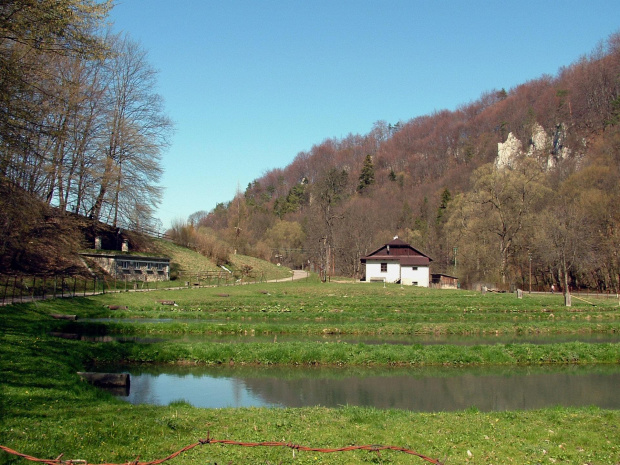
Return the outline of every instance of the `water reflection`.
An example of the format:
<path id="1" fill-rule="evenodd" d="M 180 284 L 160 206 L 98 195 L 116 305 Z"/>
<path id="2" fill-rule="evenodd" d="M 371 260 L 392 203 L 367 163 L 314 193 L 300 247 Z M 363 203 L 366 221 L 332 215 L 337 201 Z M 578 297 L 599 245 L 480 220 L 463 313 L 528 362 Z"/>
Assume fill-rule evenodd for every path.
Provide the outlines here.
<path id="1" fill-rule="evenodd" d="M 382 409 L 392 408 L 426 412 L 453 411 L 475 407 L 483 411 L 524 410 L 555 406 L 595 406 L 612 409 L 620 409 L 620 396 L 616 396 L 620 383 L 620 366 L 605 367 L 524 368 L 518 369 L 394 369 L 390 370 L 336 369 L 318 368 L 314 369 L 221 367 L 217 368 L 164 368 L 160 370 L 140 371 L 131 370 L 131 390 L 127 400 L 135 404 L 143 403 L 165 405 L 177 400 L 184 400 L 195 406 L 210 408 L 262 406 L 273 407 L 292 407 L 315 406 L 337 407 L 344 405 L 369 406 Z"/>

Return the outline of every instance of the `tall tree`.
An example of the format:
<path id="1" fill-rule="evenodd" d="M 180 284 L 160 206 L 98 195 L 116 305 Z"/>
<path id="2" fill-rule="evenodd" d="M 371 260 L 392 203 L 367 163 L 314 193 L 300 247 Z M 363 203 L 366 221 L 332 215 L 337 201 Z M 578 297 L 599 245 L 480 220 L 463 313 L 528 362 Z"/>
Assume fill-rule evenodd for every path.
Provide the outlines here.
<path id="1" fill-rule="evenodd" d="M 361 193 L 365 191 L 368 187 L 375 183 L 375 177 L 374 166 L 371 155 L 366 155 L 359 178 L 359 183 L 357 189 L 357 191 Z"/>
<path id="2" fill-rule="evenodd" d="M 522 158 L 512 167 L 497 168 L 492 164 L 484 165 L 472 175 L 473 189 L 453 212 L 455 216 L 448 226 L 452 231 L 452 237 L 458 236 L 458 228 L 462 228 L 474 235 L 464 241 L 462 234 L 458 247 L 468 248 L 465 242 L 473 239 L 478 244 L 484 238 L 497 254 L 496 271 L 502 283 L 507 283 L 510 260 L 514 252 L 515 243 L 524 232 L 528 223 L 541 204 L 547 191 L 544 186 L 543 172 L 535 160 L 528 158 Z"/>
<path id="3" fill-rule="evenodd" d="M 348 173 L 343 170 L 339 170 L 331 167 L 313 187 L 315 211 L 318 218 L 313 224 L 312 233 L 308 235 L 314 240 L 311 249 L 316 249 L 314 241 L 318 243 L 318 253 L 322 271 L 324 274 L 322 279 L 327 279 L 327 274 L 331 272 L 332 264 L 332 258 L 335 246 L 334 241 L 334 231 L 335 223 L 343 217 L 338 207 L 346 193 L 346 188 L 348 184 Z"/>
<path id="4" fill-rule="evenodd" d="M 111 36 L 109 41 L 115 53 L 107 64 L 107 139 L 102 149 L 104 155 L 99 162 L 98 190 L 90 211 L 91 218 L 102 219 L 104 207 L 107 207 L 107 220 L 114 226 L 121 223 L 137 226 L 136 221 L 144 222 L 149 220 L 161 197 L 161 189 L 157 184 L 162 172 L 160 164 L 161 152 L 167 145 L 173 123 L 164 115 L 162 98 L 155 92 L 156 73 L 147 62 L 146 52 L 135 42 L 124 36 Z"/>
<path id="5" fill-rule="evenodd" d="M 0 138 L 2 142 L 0 152 L 0 175 L 19 178 L 24 169 L 31 167 L 33 159 L 40 166 L 39 154 L 33 148 L 38 137 L 49 132 L 44 120 L 50 108 L 62 95 L 54 84 L 54 70 L 48 66 L 50 60 L 57 56 L 86 58 L 101 57 L 106 51 L 106 47 L 96 34 L 112 6 L 111 0 L 100 2 L 92 0 L 8 0 L 0 3 Z"/>

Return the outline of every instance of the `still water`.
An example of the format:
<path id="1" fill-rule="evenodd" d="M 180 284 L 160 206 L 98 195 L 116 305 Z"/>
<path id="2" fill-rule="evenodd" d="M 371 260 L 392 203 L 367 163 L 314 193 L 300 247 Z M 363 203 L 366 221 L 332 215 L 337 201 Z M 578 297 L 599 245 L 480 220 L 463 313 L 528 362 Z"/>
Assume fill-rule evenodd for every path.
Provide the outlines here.
<path id="1" fill-rule="evenodd" d="M 166 405 L 175 401 L 185 401 L 196 407 L 212 408 L 235 407 L 292 407 L 315 406 L 335 407 L 347 405 L 375 407 L 381 409 L 393 408 L 424 412 L 456 411 L 474 407 L 482 411 L 525 410 L 556 406 L 594 406 L 613 409 L 620 409 L 620 367 L 616 366 L 590 367 L 483 369 L 459 369 L 447 368 L 425 369 L 334 369 L 323 368 L 169 367 L 140 371 L 136 369 L 124 370 L 120 367 L 107 370 L 131 372 L 131 386 L 128 395 L 122 398 L 134 404 Z"/>

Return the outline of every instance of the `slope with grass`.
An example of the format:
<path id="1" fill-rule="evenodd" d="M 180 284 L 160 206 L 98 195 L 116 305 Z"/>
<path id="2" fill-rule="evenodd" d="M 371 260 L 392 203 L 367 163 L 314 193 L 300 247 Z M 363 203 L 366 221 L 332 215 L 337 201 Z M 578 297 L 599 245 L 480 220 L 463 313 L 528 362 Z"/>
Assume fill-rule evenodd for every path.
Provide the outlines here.
<path id="1" fill-rule="evenodd" d="M 171 267 L 179 273 L 178 277 L 182 279 L 185 277 L 189 278 L 193 274 L 203 273 L 209 271 L 224 271 L 213 260 L 195 251 L 175 244 L 169 241 L 158 239 L 154 239 L 155 248 L 162 254 L 171 258 Z M 279 267 L 269 262 L 252 257 L 235 254 L 230 257 L 230 263 L 225 265 L 226 268 L 239 276 L 250 273 L 248 274 L 257 280 L 263 280 L 282 279 L 291 276 L 290 269 L 283 267 Z"/>

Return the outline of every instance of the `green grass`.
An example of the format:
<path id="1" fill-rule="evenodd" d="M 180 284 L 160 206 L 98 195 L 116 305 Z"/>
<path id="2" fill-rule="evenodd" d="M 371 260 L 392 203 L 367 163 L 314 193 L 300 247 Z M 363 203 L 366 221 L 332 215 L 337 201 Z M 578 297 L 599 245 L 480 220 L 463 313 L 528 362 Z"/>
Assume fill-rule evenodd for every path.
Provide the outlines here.
<path id="1" fill-rule="evenodd" d="M 213 270 L 217 269 L 216 263 L 210 259 L 196 252 L 184 247 L 179 246 L 169 241 L 158 239 L 153 239 L 158 250 L 163 254 L 170 257 L 172 262 L 178 263 L 185 269 L 189 269 L 195 271 L 200 271 Z"/>
<path id="2" fill-rule="evenodd" d="M 169 241 L 159 239 L 155 239 L 157 249 L 164 255 L 171 257 L 171 263 L 177 263 L 183 271 L 197 272 L 216 271 L 221 270 L 214 261 L 192 250 L 177 245 Z M 282 279 L 291 276 L 290 269 L 283 267 L 279 267 L 269 262 L 245 255 L 234 254 L 230 256 L 230 263 L 225 266 L 232 271 L 239 271 L 247 267 L 251 267 L 251 277 L 245 277 L 249 281 L 254 281 L 278 279 Z M 190 272 L 190 275 L 181 275 L 179 281 L 183 281 L 192 277 Z"/>
<path id="3" fill-rule="evenodd" d="M 478 335 L 620 333 L 620 308 L 615 299 L 596 299 L 596 307 L 584 304 L 565 307 L 561 296 L 532 294 L 520 299 L 511 294 L 482 294 L 469 291 L 444 291 L 419 288 L 368 284 L 323 284 L 311 279 L 298 282 L 264 283 L 256 285 L 188 289 L 181 291 L 164 290 L 142 293 L 123 293 L 76 299 L 70 313 L 83 317 L 99 317 L 172 319 L 172 322 L 136 325 L 123 323 L 106 325 L 106 332 L 126 334 L 243 334 L 247 332 L 258 334 L 291 334 L 440 335 Z M 176 301 L 176 306 L 163 305 L 161 301 Z M 128 307 L 111 311 L 108 306 Z"/>
<path id="4" fill-rule="evenodd" d="M 81 317 L 106 316 L 195 318 L 204 333 L 214 332 L 213 319 L 224 322 L 226 330 L 250 331 L 253 327 L 281 331 L 298 326 L 309 332 L 343 328 L 349 331 L 395 331 L 400 327 L 447 331 L 508 331 L 511 327 L 552 332 L 617 331 L 619 312 L 616 300 L 596 300 L 597 307 L 578 304 L 568 309 L 562 306 L 561 296 L 527 296 L 521 300 L 509 294 L 483 295 L 466 291 L 440 291 L 394 286 L 305 282 L 135 293 L 131 292 L 0 307 L 0 444 L 40 458 L 84 459 L 91 463 L 124 463 L 159 459 L 206 436 L 237 441 L 276 441 L 322 448 L 378 444 L 406 447 L 431 457 L 446 459 L 447 463 L 496 464 L 620 464 L 620 411 L 595 408 L 551 408 L 539 410 L 483 413 L 473 409 L 450 413 L 425 413 L 344 406 L 340 408 L 287 408 L 199 409 L 177 401 L 166 407 L 129 405 L 79 380 L 76 372 L 85 369 L 94 359 L 173 362 L 184 361 L 210 363 L 237 361 L 260 373 L 260 365 L 312 364 L 384 367 L 392 365 L 430 365 L 440 372 L 445 367 L 567 364 L 619 364 L 619 344 L 593 344 L 573 343 L 548 345 L 514 344 L 491 346 L 373 346 L 349 344 L 282 343 L 274 344 L 225 344 L 168 342 L 160 344 L 111 343 L 107 344 L 60 339 L 49 335 L 50 331 L 76 328 L 77 323 L 51 319 L 50 313 L 76 314 Z M 327 454 L 262 447 L 253 448 L 205 444 L 169 462 L 181 464 L 240 463 L 381 463 L 402 464 L 423 463 L 421 459 L 396 452 L 343 452 Z M 103 333 L 120 332 L 149 325 L 110 325 L 89 323 L 88 328 Z M 171 334 L 190 331 L 183 321 L 164 325 Z M 0 464 L 28 463 L 0 451 Z M 175 300 L 179 306 L 172 308 L 160 305 L 157 300 Z M 107 305 L 127 305 L 128 311 L 110 310 Z"/>

